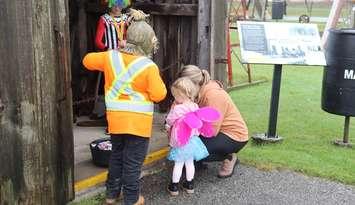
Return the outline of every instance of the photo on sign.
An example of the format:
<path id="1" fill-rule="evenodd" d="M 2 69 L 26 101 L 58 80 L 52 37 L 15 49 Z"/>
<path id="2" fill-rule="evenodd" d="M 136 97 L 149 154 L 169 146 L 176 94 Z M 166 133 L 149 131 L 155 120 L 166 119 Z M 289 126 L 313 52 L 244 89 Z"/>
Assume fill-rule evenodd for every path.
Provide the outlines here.
<path id="1" fill-rule="evenodd" d="M 277 64 L 315 65 L 326 65 L 324 53 L 321 47 L 318 29 L 316 24 L 281 23 L 267 22 L 258 22 L 238 21 L 238 29 L 241 47 L 242 63 Z"/>

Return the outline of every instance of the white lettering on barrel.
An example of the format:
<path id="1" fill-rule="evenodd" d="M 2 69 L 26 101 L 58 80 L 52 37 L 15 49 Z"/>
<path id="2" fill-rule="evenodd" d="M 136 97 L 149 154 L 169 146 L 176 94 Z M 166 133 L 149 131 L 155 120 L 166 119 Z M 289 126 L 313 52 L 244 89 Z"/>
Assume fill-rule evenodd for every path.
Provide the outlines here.
<path id="1" fill-rule="evenodd" d="M 354 70 L 351 70 L 345 69 L 344 75 L 344 79 L 350 79 L 355 80 Z"/>

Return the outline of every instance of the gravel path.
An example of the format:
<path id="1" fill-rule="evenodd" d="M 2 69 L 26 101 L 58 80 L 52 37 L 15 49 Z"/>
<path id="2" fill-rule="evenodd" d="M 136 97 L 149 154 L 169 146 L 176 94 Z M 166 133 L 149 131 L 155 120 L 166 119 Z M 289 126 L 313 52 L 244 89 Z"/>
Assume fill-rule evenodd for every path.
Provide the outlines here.
<path id="1" fill-rule="evenodd" d="M 146 205 L 166 205 L 170 204 L 183 205 L 193 204 L 210 205 L 263 204 L 281 205 L 303 204 L 320 204 L 331 205 L 340 204 L 355 205 L 355 187 L 312 177 L 308 177 L 291 171 L 261 171 L 254 168 L 241 165 L 237 166 L 234 176 L 228 179 L 220 179 L 215 176 L 218 168 L 218 163 L 210 163 L 208 170 L 202 170 L 197 172 L 195 178 L 195 194 L 189 195 L 180 191 L 180 195 L 176 197 L 172 197 L 167 193 L 166 188 L 170 178 L 170 172 L 165 170 L 157 174 L 148 176 L 143 179 L 143 187 L 142 192 L 146 199 Z"/>

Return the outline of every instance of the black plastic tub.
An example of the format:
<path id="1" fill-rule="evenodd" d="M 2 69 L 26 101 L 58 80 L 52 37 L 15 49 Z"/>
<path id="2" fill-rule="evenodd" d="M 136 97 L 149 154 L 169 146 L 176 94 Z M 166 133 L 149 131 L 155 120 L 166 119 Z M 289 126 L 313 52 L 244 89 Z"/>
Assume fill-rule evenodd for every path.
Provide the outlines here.
<path id="1" fill-rule="evenodd" d="M 104 139 L 99 139 L 91 142 L 89 146 L 91 146 L 90 147 L 92 158 L 93 163 L 97 166 L 102 167 L 108 167 L 110 157 L 112 150 L 106 150 L 100 149 L 98 145 L 101 143 L 106 142 L 111 142 L 110 139 L 111 138 L 102 138 Z"/>

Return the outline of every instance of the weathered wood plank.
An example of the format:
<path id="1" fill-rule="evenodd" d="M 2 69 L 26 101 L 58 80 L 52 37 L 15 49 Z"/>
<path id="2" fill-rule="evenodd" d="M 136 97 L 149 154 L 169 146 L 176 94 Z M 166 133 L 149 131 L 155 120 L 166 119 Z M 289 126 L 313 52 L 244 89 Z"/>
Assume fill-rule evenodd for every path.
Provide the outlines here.
<path id="1" fill-rule="evenodd" d="M 40 0 L 20 1 L 0 1 L 0 29 L 7 32 L 0 32 L 0 85 L 0 98 L 5 107 L 0 116 L 0 163 L 4 165 L 0 170 L 0 204 L 65 204 L 73 195 L 72 182 L 73 164 L 72 157 L 73 153 L 72 144 L 73 137 L 71 131 L 71 110 L 66 103 L 70 101 L 70 75 L 67 55 L 69 47 L 68 39 L 67 1 L 63 0 L 50 1 Z M 56 85 L 60 79 L 69 84 L 59 89 Z M 58 50 L 58 39 L 63 43 L 63 47 Z M 58 99 L 61 99 L 62 104 L 58 103 Z M 58 37 L 62 34 L 62 41 Z M 54 27 L 58 30 L 56 35 Z M 59 67 L 60 63 L 66 64 Z M 68 149 L 63 149 L 64 145 Z"/>
<path id="2" fill-rule="evenodd" d="M 180 20 L 180 24 L 181 30 L 180 28 L 181 36 L 180 44 L 181 48 L 181 64 L 187 65 L 188 64 L 197 64 L 196 58 L 197 50 L 197 21 L 195 17 L 181 17 Z M 180 67 L 177 68 L 180 70 Z"/>
<path id="3" fill-rule="evenodd" d="M 154 29 L 156 34 L 159 41 L 159 48 L 157 52 L 154 56 L 154 60 L 159 67 L 161 71 L 162 79 L 163 77 L 164 82 L 167 86 L 168 88 L 170 78 L 169 77 L 169 70 L 167 69 L 168 63 L 167 64 L 168 38 L 167 30 L 168 24 L 168 20 L 170 20 L 166 18 L 162 18 L 162 16 L 153 16 Z M 159 103 L 159 110 L 163 112 L 168 110 L 169 103 L 168 99 L 164 101 Z M 169 98 L 170 91 L 169 93 L 168 91 L 168 97 L 166 98 Z"/>
<path id="4" fill-rule="evenodd" d="M 108 9 L 103 6 L 103 5 L 98 2 L 100 1 L 92 2 L 88 2 L 86 1 L 85 7 L 85 11 L 89 13 L 103 13 Z"/>
<path id="5" fill-rule="evenodd" d="M 56 199 L 58 204 L 64 204 L 75 198 L 74 187 L 74 143 L 72 123 L 73 122 L 72 99 L 71 79 L 70 42 L 69 21 L 69 8 L 68 1 L 62 0 L 55 1 L 55 14 L 54 22 L 55 26 L 58 30 L 55 31 L 57 43 L 56 47 L 57 51 L 55 52 L 57 61 L 57 72 L 55 73 L 57 82 L 55 88 L 57 91 L 56 101 L 57 121 L 58 128 L 57 129 L 57 138 L 56 142 L 58 153 L 57 158 L 57 182 Z"/>
<path id="6" fill-rule="evenodd" d="M 217 37 L 216 34 L 216 11 L 215 5 L 216 7 L 216 2 L 212 0 L 211 0 L 210 9 L 210 40 L 209 49 L 210 53 L 209 58 L 209 70 L 212 78 L 218 80 L 215 73 L 215 58 L 216 60 L 215 41 L 218 39 L 214 39 Z"/>
<path id="7" fill-rule="evenodd" d="M 182 16 L 179 18 L 180 32 L 180 52 L 179 56 L 180 60 L 180 64 L 175 71 L 175 79 L 177 78 L 177 74 L 180 70 L 182 65 L 193 64 L 197 64 L 196 60 L 197 38 L 197 16 L 190 17 L 188 16 Z M 198 6 L 197 2 L 192 0 L 176 0 L 176 3 L 191 4 L 195 4 Z"/>
<path id="8" fill-rule="evenodd" d="M 173 73 L 175 73 L 180 63 L 180 58 L 179 60 L 180 55 L 179 38 L 180 38 L 178 18 L 177 16 L 171 16 L 168 18 L 168 22 L 165 28 L 166 42 L 164 42 L 165 55 L 164 56 L 164 68 L 168 68 L 169 69 L 164 72 L 164 80 L 168 88 L 170 88 L 170 86 L 175 79 L 174 80 L 175 74 Z M 169 92 L 166 98 L 161 104 L 161 108 L 166 111 L 167 110 L 168 110 L 172 102 L 172 97 L 170 93 L 171 92 Z"/>
<path id="9" fill-rule="evenodd" d="M 197 39 L 198 48 L 197 53 L 198 57 L 197 62 L 198 62 L 198 66 L 203 69 L 209 69 L 210 61 L 210 40 L 211 36 L 210 19 L 210 12 L 211 0 L 200 0 L 198 6 L 199 6 L 198 11 L 198 23 L 197 21 L 198 26 Z"/>
<path id="10" fill-rule="evenodd" d="M 138 9 L 143 10 L 144 12 L 156 15 L 161 15 L 186 16 L 197 16 L 198 6 L 197 4 L 180 4 L 158 3 L 154 3 L 138 2 L 134 4 L 134 7 Z"/>
<path id="11" fill-rule="evenodd" d="M 166 52 L 166 48 L 165 46 L 167 41 L 166 38 L 167 36 L 165 35 L 166 33 L 167 20 L 162 18 L 158 16 L 154 16 L 152 22 L 153 20 L 153 27 L 159 42 L 159 48 L 155 54 L 154 56 L 154 60 L 155 62 L 161 70 L 164 69 L 164 57 Z"/>
<path id="12" fill-rule="evenodd" d="M 136 2 L 133 6 L 134 8 L 139 9 L 151 14 L 158 15 L 167 15 L 188 16 L 196 16 L 197 14 L 197 8 L 198 8 L 197 4 L 183 4 L 167 3 L 163 3 L 155 2 L 157 3 L 145 2 Z M 101 13 L 105 12 L 106 9 L 96 2 L 88 2 L 85 4 L 85 8 L 86 12 L 91 13 Z"/>
<path id="13" fill-rule="evenodd" d="M 220 81 L 225 87 L 227 82 L 226 78 L 227 68 L 226 63 L 222 62 L 227 58 L 226 51 L 226 36 L 227 28 L 226 26 L 228 21 L 227 16 L 227 5 L 226 1 L 217 2 L 212 0 L 211 3 L 211 30 L 210 53 L 210 70 L 211 76 L 215 79 Z"/>
<path id="14" fill-rule="evenodd" d="M 191 23 L 191 28 L 190 32 L 191 40 L 190 38 L 191 43 L 191 47 L 190 54 L 191 58 L 189 62 L 189 64 L 192 64 L 197 65 L 197 48 L 198 50 L 197 37 L 198 37 L 197 34 L 198 27 L 197 26 L 197 18 L 192 18 Z"/>
<path id="15" fill-rule="evenodd" d="M 80 39 L 79 44 L 79 56 L 81 60 L 87 52 L 87 40 L 88 42 L 87 35 L 87 15 L 85 11 L 85 4 L 86 0 L 77 0 L 78 4 L 79 4 L 78 19 L 78 39 Z"/>

